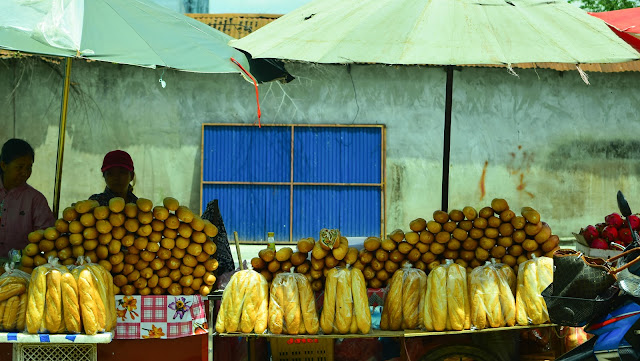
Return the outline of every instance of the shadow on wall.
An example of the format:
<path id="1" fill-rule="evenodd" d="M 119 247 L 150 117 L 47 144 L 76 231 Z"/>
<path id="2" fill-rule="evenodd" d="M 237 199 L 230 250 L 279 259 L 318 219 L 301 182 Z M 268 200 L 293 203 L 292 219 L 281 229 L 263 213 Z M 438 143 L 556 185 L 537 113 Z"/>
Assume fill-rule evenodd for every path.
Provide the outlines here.
<path id="1" fill-rule="evenodd" d="M 624 140 L 620 139 L 608 140 L 597 140 L 572 140 L 556 146 L 551 150 L 543 166 L 550 171 L 557 171 L 591 173 L 609 179 L 618 178 L 622 175 L 629 176 L 636 175 L 640 175 L 640 140 Z"/>

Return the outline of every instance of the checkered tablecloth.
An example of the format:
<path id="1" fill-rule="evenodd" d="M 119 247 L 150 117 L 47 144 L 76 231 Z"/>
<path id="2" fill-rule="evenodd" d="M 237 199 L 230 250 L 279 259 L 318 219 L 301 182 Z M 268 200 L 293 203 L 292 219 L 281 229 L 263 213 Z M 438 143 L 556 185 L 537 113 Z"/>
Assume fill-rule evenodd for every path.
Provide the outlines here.
<path id="1" fill-rule="evenodd" d="M 114 339 L 144 339 L 153 338 L 170 339 L 189 336 L 208 332 L 207 318 L 203 301 L 200 295 L 182 296 L 144 296 L 136 295 L 130 296 L 116 295 L 116 310 L 118 317 L 118 322 L 114 334 Z"/>

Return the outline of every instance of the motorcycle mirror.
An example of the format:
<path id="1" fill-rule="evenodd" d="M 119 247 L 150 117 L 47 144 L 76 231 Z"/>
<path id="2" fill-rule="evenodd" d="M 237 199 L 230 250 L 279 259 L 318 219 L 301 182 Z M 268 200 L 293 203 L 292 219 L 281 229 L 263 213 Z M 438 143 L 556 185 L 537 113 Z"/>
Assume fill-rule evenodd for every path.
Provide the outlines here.
<path id="1" fill-rule="evenodd" d="M 617 199 L 618 207 L 623 216 L 626 217 L 630 216 L 632 213 L 629 205 L 621 191 L 617 191 Z"/>

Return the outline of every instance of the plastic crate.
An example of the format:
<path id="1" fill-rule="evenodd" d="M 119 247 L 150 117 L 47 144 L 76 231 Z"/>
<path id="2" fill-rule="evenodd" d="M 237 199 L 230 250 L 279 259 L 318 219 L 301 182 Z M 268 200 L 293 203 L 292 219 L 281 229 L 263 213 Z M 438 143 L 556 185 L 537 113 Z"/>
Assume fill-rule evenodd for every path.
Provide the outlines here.
<path id="1" fill-rule="evenodd" d="M 313 338 L 292 337 L 288 338 L 270 338 L 272 361 L 333 361 L 334 347 L 334 340 L 330 338 Z"/>
<path id="2" fill-rule="evenodd" d="M 97 361 L 97 344 L 59 344 L 36 343 L 32 344 L 13 344 L 13 361 Z"/>

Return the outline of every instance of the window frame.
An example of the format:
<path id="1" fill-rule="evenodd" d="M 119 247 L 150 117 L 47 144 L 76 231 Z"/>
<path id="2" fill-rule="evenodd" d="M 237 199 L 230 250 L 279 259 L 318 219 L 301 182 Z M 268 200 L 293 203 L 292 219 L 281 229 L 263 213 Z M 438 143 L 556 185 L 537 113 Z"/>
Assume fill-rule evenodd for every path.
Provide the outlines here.
<path id="1" fill-rule="evenodd" d="M 202 123 L 201 130 L 200 169 L 200 180 L 199 184 L 200 192 L 200 215 L 203 211 L 203 190 L 205 185 L 236 185 L 289 186 L 289 242 L 276 242 L 277 244 L 288 245 L 294 244 L 298 241 L 293 241 L 293 221 L 294 187 L 301 186 L 321 187 L 325 186 L 352 187 L 375 187 L 380 189 L 380 231 L 379 238 L 386 234 L 386 136 L 386 126 L 383 124 L 352 124 L 348 125 L 336 124 L 262 124 L 261 127 L 283 127 L 290 128 L 290 173 L 289 182 L 218 181 L 204 181 L 205 127 L 254 127 L 257 125 L 242 123 Z M 345 183 L 323 182 L 294 182 L 294 176 L 295 164 L 294 160 L 295 156 L 295 128 L 380 128 L 380 179 L 381 183 Z M 265 242 L 249 241 L 240 241 L 241 244 L 252 245 L 262 245 L 267 243 Z"/>

